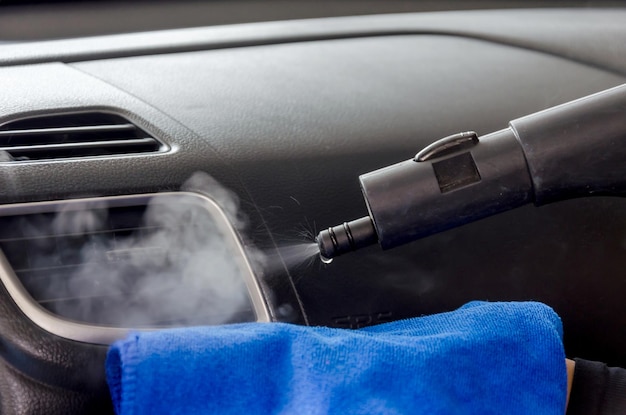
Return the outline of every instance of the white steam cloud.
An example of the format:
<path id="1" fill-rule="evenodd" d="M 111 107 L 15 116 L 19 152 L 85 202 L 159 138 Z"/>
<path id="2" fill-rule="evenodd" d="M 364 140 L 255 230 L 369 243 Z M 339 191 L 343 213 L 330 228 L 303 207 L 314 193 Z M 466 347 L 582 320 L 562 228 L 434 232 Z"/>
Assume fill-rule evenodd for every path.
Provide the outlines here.
<path id="1" fill-rule="evenodd" d="M 12 161 L 13 159 L 8 152 L 7 152 L 3 150 L 1 151 L 0 152 L 0 162 L 5 162 Z"/>
<path id="2" fill-rule="evenodd" d="M 225 236 L 204 207 L 181 195 L 164 203 L 160 198 L 154 198 L 145 211 L 141 209 L 118 211 L 93 203 L 86 209 L 64 208 L 53 216 L 22 219 L 22 236 L 12 240 L 15 250 L 23 249 L 25 257 L 17 261 L 16 272 L 26 287 L 43 306 L 64 317 L 87 323 L 123 327 L 170 326 L 225 323 L 254 320 L 255 316 L 235 253 L 224 241 Z M 241 232 L 247 223 L 240 213 L 238 197 L 205 174 L 197 173 L 183 186 L 183 190 L 199 192 L 209 196 L 218 203 L 236 228 Z M 263 264 L 264 254 L 249 247 L 249 254 L 255 264 Z"/>

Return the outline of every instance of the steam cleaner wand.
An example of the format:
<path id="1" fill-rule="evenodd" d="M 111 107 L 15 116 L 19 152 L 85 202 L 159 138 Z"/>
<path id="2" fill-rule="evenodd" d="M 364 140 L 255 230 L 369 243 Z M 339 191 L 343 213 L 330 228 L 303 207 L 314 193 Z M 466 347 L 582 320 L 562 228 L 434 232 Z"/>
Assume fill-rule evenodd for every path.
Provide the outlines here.
<path id="1" fill-rule="evenodd" d="M 388 249 L 533 202 L 537 206 L 571 198 L 599 195 L 626 195 L 626 84 L 511 121 L 508 128 L 479 137 L 473 132 L 464 132 L 441 139 L 422 149 L 414 158 L 360 176 L 358 180 L 370 215 L 323 230 L 316 239 L 322 258 L 329 259 L 378 242 L 383 250 Z"/>

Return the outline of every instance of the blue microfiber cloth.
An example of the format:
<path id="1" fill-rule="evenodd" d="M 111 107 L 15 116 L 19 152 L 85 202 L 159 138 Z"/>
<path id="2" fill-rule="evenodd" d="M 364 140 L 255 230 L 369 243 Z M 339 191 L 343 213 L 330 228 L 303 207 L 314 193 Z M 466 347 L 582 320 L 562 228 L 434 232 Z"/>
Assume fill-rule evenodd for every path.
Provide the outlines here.
<path id="1" fill-rule="evenodd" d="M 492 303 L 472 302 L 453 312 L 399 321 L 359 330 L 350 330 L 299 326 L 280 323 L 255 323 L 135 333 L 111 346 L 107 360 L 107 376 L 115 408 L 119 415 L 158 414 L 524 414 L 564 414 L 567 384 L 560 318 L 548 307 L 539 303 Z"/>

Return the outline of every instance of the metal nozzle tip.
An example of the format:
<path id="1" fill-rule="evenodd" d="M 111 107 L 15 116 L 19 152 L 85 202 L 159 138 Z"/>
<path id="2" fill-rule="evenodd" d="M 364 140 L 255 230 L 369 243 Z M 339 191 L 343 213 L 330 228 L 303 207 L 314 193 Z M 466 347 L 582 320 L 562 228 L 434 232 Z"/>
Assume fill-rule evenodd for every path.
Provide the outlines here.
<path id="1" fill-rule="evenodd" d="M 335 257 L 347 252 L 353 251 L 362 247 L 376 243 L 378 239 L 376 232 L 371 219 L 367 216 L 350 222 L 346 222 L 341 225 L 336 226 L 320 232 L 316 239 L 322 260 L 329 262 Z"/>
<path id="2" fill-rule="evenodd" d="M 331 232 L 332 228 L 328 228 L 328 229 L 321 231 L 316 238 L 316 242 L 318 246 L 320 253 L 321 258 L 327 259 L 333 259 L 336 255 L 336 242 L 333 242 L 330 232 Z"/>

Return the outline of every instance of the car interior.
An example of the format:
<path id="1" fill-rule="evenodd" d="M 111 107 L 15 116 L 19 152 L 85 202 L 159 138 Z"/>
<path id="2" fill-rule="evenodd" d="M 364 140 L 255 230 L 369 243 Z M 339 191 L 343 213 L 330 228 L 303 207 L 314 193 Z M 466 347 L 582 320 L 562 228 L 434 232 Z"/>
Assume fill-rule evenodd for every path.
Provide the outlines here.
<path id="1" fill-rule="evenodd" d="M 438 139 L 471 129 L 480 136 L 506 128 L 511 120 L 626 83 L 626 9 L 618 2 L 572 1 L 238 1 L 103 2 L 3 2 L 0 6 L 0 412 L 4 414 L 114 413 L 103 366 L 109 344 L 135 330 L 259 321 L 353 329 L 456 309 L 469 301 L 541 301 L 562 317 L 566 355 L 626 366 L 625 339 L 626 200 L 604 196 L 571 199 L 540 206 L 524 206 L 388 250 L 374 245 L 323 263 L 314 237 L 325 228 L 368 215 L 358 176 L 410 158 Z"/>

